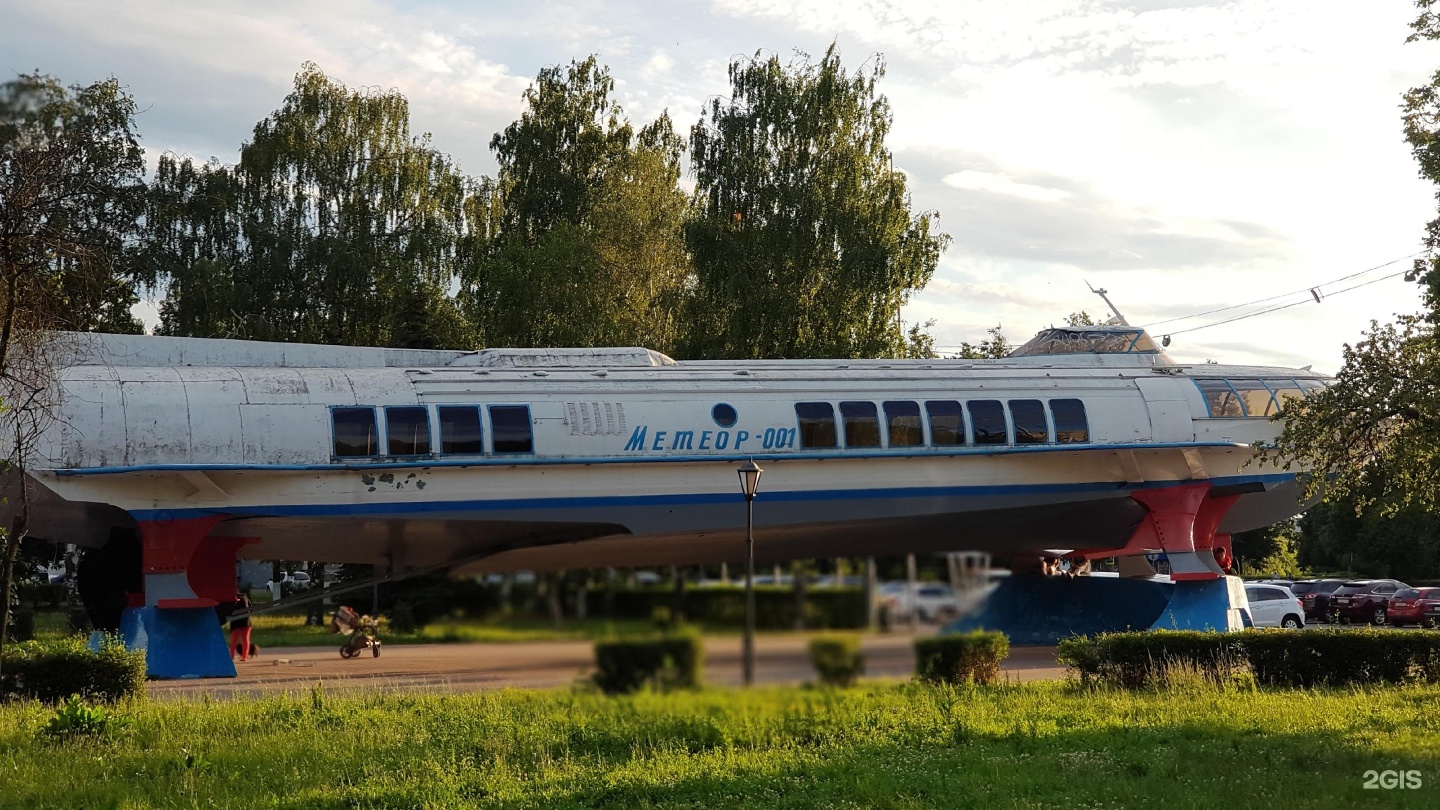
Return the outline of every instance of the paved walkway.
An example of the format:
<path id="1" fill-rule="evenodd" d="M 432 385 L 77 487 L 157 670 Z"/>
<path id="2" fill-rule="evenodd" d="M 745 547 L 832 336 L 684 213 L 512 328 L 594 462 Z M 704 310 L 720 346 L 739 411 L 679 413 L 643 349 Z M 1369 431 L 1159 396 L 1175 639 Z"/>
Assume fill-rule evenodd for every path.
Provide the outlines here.
<path id="1" fill-rule="evenodd" d="M 342 661 L 336 647 L 277 648 L 263 651 L 258 659 L 237 663 L 238 677 L 150 682 L 149 693 L 158 698 L 209 695 L 224 697 L 307 690 L 317 681 L 343 689 L 422 689 L 461 691 L 507 688 L 550 688 L 568 685 L 593 673 L 593 644 L 584 640 L 533 643 L 400 645 L 382 647 L 382 657 L 363 656 Z M 798 635 L 760 636 L 757 641 L 756 681 L 761 684 L 797 684 L 815 679 L 806 648 L 810 637 Z M 907 678 L 914 672 L 912 635 L 898 634 L 863 636 L 868 677 Z M 1054 647 L 1014 647 L 1002 668 L 1007 678 L 1021 682 L 1064 677 L 1064 668 L 1056 663 Z M 706 637 L 705 681 L 711 684 L 733 686 L 740 684 L 740 637 Z"/>

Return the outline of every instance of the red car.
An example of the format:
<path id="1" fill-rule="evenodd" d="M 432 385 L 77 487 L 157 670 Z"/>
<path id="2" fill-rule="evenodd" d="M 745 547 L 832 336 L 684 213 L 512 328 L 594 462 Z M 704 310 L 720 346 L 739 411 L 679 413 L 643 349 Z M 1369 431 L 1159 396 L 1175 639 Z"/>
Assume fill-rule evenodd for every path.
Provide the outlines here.
<path id="1" fill-rule="evenodd" d="M 1350 580 L 1333 592 L 1329 602 L 1332 623 L 1359 621 L 1367 622 L 1377 625 L 1384 625 L 1387 620 L 1387 607 L 1392 596 L 1400 590 L 1409 589 L 1408 585 L 1393 579 Z"/>
<path id="2" fill-rule="evenodd" d="M 1391 599 L 1387 607 L 1387 623 L 1396 626 L 1411 624 L 1435 628 L 1440 621 L 1440 587 L 1428 587 L 1426 588 L 1408 588 L 1397 591 Z"/>

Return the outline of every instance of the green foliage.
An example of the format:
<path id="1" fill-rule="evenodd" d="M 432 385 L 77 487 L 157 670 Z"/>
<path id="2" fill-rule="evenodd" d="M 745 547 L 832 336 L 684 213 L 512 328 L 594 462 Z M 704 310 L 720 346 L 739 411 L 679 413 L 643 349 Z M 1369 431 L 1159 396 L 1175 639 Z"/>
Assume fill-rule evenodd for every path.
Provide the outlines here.
<path id="1" fill-rule="evenodd" d="M 604 641 L 595 643 L 596 669 L 594 681 L 604 692 L 613 694 L 633 692 L 647 685 L 663 690 L 673 688 L 694 688 L 700 685 L 704 651 L 701 639 L 694 635 L 648 640 Z"/>
<path id="2" fill-rule="evenodd" d="M 150 700 L 126 708 L 133 729 L 114 741 L 62 750 L 34 742 L 52 710 L 27 703 L 0 707 L 0 750 L 6 751 L 0 806 L 44 810 L 111 807 L 442 808 L 681 808 L 1129 807 L 1192 806 L 1272 804 L 1433 808 L 1431 777 L 1440 765 L 1440 687 L 1156 693 L 1098 689 L 1081 693 L 1061 682 L 983 688 L 874 683 L 850 690 L 783 688 L 690 690 L 616 697 L 586 690 L 445 692 L 332 690 L 317 710 L 305 688 L 236 700 Z M 1366 791 L 1363 773 L 1367 770 L 1421 770 L 1426 790 Z"/>
<path id="3" fill-rule="evenodd" d="M 97 738 L 115 737 L 127 731 L 133 723 L 131 719 L 112 713 L 103 707 L 88 705 L 77 695 L 71 695 L 64 704 L 57 708 L 42 732 L 52 738 L 92 737 Z"/>
<path id="4" fill-rule="evenodd" d="M 739 627 L 743 625 L 744 609 L 743 587 L 725 587 L 688 588 L 681 595 L 668 590 L 618 589 L 612 593 L 612 614 L 618 618 L 651 619 L 655 605 L 664 605 L 690 621 L 710 627 Z M 862 588 L 812 588 L 806 590 L 803 610 L 805 627 L 819 629 L 853 629 L 865 627 L 868 621 L 868 611 Z M 788 630 L 796 626 L 796 602 L 793 589 L 786 587 L 762 586 L 755 588 L 756 628 L 764 630 Z"/>
<path id="5" fill-rule="evenodd" d="M 33 72 L 0 84 L 0 223 L 0 315 L 0 373 L 6 370 L 15 327 L 137 332 L 140 327 L 128 310 L 138 298 L 127 276 L 127 241 L 134 236 L 143 204 L 144 155 L 134 131 L 135 100 L 112 78 L 84 86 L 63 87 L 55 78 Z"/>
<path id="6" fill-rule="evenodd" d="M 1358 513 L 1356 499 L 1350 496 L 1338 496 L 1309 509 L 1300 522 L 1302 540 L 1298 550 L 1298 561 L 1306 568 L 1321 571 L 1344 571 L 1359 576 L 1392 577 L 1414 584 L 1418 580 L 1440 578 L 1440 513 L 1420 505 L 1397 506 L 1389 511 L 1374 509 Z"/>
<path id="7" fill-rule="evenodd" d="M 45 703 L 55 703 L 76 694 L 85 700 L 115 701 L 133 695 L 144 695 L 146 668 L 144 651 L 128 651 L 118 639 L 110 638 L 103 643 L 99 652 L 92 652 L 82 637 L 69 637 L 64 639 L 26 642 L 5 647 L 3 665 L 0 671 L 0 700 L 13 698 L 38 700 Z"/>
<path id="8" fill-rule="evenodd" d="M 961 359 L 994 359 L 1006 357 L 1015 348 L 1003 334 L 1001 325 L 998 325 L 986 331 L 989 337 L 976 344 L 962 341 L 960 349 L 955 356 Z"/>
<path id="9" fill-rule="evenodd" d="M 1084 326 L 1094 326 L 1099 324 L 1088 312 L 1082 310 L 1078 312 L 1074 312 L 1067 316 L 1066 321 L 1066 325 L 1071 327 Z"/>
<path id="10" fill-rule="evenodd" d="M 425 135 L 411 136 L 407 100 L 396 91 L 352 90 L 307 63 L 280 108 L 256 126 L 237 166 L 195 165 L 192 160 L 162 155 L 150 202 L 144 256 L 167 294 L 162 310 L 162 331 L 168 334 L 422 348 L 472 348 L 475 338 L 447 292 L 459 275 L 469 182 Z"/>
<path id="11" fill-rule="evenodd" d="M 730 94 L 712 100 L 691 132 L 691 159 L 697 182 L 693 217 L 685 232 L 694 263 L 697 283 L 687 306 L 685 356 L 708 358 L 903 357 L 908 344 L 897 314 L 912 292 L 926 285 L 949 238 L 935 230 L 934 213 L 912 214 L 905 176 L 894 168 L 885 142 L 891 125 L 889 100 L 876 92 L 885 67 L 877 55 L 855 74 L 845 71 L 833 44 L 817 63 L 802 54 L 787 67 L 776 57 L 737 58 L 729 64 Z"/>
<path id="12" fill-rule="evenodd" d="M 27 604 L 33 609 L 44 607 L 55 609 L 66 603 L 69 597 L 68 586 L 61 584 L 54 584 L 30 581 L 24 581 L 15 583 L 16 600 L 22 604 Z"/>
<path id="13" fill-rule="evenodd" d="M 679 331 L 678 309 L 691 270 L 681 234 L 687 210 L 686 196 L 677 188 L 683 145 L 666 113 L 636 132 L 612 97 L 614 81 L 592 55 L 567 67 L 545 67 L 526 91 L 523 115 L 490 142 L 500 167 L 497 182 L 484 190 L 492 223 L 465 275 L 462 299 L 488 344 L 519 346 L 641 345 L 672 352 Z"/>
<path id="14" fill-rule="evenodd" d="M 10 613 L 10 620 L 7 626 L 6 641 L 27 641 L 33 639 L 35 635 L 35 614 L 32 610 L 12 609 Z"/>
<path id="15" fill-rule="evenodd" d="M 1253 673 L 1254 681 L 1264 686 L 1303 687 L 1440 682 L 1440 633 L 1422 631 L 1402 633 L 1373 629 L 1254 630 L 1228 634 L 1191 631 L 1126 632 L 1066 639 L 1058 646 L 1058 660 L 1070 667 L 1085 682 L 1132 688 L 1163 686 L 1176 667 L 1199 671 L 1211 683 L 1232 683 L 1239 673 Z"/>
<path id="16" fill-rule="evenodd" d="M 944 635 L 914 640 L 917 665 L 916 677 L 925 682 L 959 684 L 967 683 L 992 684 L 999 682 L 999 665 L 1009 654 L 1009 639 L 1003 633 L 977 630 L 969 633 Z"/>
<path id="17" fill-rule="evenodd" d="M 860 639 L 855 636 L 829 636 L 812 639 L 808 646 L 811 662 L 822 683 L 828 686 L 843 687 L 851 686 L 865 671 L 865 658 L 860 646 Z"/>
<path id="18" fill-rule="evenodd" d="M 390 610 L 387 615 L 388 627 L 399 633 L 414 633 L 420 626 L 416 619 L 414 611 L 410 604 L 406 602 L 397 602 Z"/>
<path id="19" fill-rule="evenodd" d="M 1415 261 L 1413 278 L 1424 290 L 1424 309 L 1420 314 L 1399 316 L 1394 323 L 1373 323 L 1358 343 L 1344 346 L 1343 364 L 1332 386 L 1312 397 L 1287 405 L 1284 430 L 1272 451 L 1282 466 L 1308 468 L 1306 495 L 1350 499 L 1359 510 L 1378 503 L 1387 514 L 1407 505 L 1433 510 L 1440 508 L 1440 316 L 1440 220 L 1427 223 L 1424 242 L 1428 255 Z M 1440 201 L 1440 74 L 1438 70 L 1427 84 L 1407 90 L 1402 103 L 1404 132 L 1422 177 L 1437 185 L 1437 197 Z M 1434 0 L 1417 0 L 1418 15 L 1408 41 L 1440 39 L 1440 19 L 1434 13 Z"/>

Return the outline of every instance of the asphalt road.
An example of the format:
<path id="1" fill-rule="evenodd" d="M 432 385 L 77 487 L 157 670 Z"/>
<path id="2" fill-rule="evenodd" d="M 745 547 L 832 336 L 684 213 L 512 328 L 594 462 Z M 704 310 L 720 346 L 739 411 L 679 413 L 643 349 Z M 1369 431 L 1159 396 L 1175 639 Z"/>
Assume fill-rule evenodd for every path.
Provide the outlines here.
<path id="1" fill-rule="evenodd" d="M 593 643 L 582 641 L 528 643 L 403 645 L 383 646 L 381 658 L 368 655 L 342 661 L 337 646 L 265 649 L 257 659 L 237 663 L 238 677 L 150 682 L 149 691 L 153 697 L 191 697 L 209 693 L 217 697 L 256 696 L 275 692 L 308 690 L 316 681 L 335 689 L 470 691 L 507 688 L 550 688 L 568 685 L 593 673 Z M 758 684 L 798 684 L 815 679 L 806 648 L 810 637 L 798 635 L 761 636 L 757 641 L 756 678 Z M 906 679 L 914 672 L 913 635 L 899 634 L 865 636 L 861 644 L 866 657 L 866 677 Z M 1054 647 L 1014 647 L 1002 668 L 1006 678 L 1021 682 L 1064 677 L 1064 668 L 1056 663 Z M 711 684 L 733 686 L 740 684 L 740 637 L 705 637 L 705 681 Z"/>

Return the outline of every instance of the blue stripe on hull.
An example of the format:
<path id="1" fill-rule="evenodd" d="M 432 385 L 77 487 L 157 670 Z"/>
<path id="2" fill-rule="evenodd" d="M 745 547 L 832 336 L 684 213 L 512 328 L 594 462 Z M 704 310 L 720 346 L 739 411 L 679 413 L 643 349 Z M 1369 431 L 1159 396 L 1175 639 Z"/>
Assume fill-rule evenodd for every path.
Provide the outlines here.
<path id="1" fill-rule="evenodd" d="M 262 505 L 215 509 L 155 509 L 130 511 L 136 520 L 147 521 L 187 518 L 210 514 L 287 517 L 383 517 L 401 515 L 420 515 L 432 518 L 487 520 L 503 519 L 499 513 L 536 510 L 620 509 L 628 510 L 640 507 L 699 506 L 740 503 L 743 497 L 738 493 L 698 493 L 628 496 L 557 497 L 488 500 L 338 504 Z M 1062 484 L 892 488 L 764 492 L 756 502 L 799 504 L 847 501 L 907 500 L 911 499 L 1036 498 L 1059 495 L 1090 496 L 1203 483 L 1202 479 L 1138 483 L 1101 482 Z M 1248 484 L 1279 484 L 1294 480 L 1294 474 L 1279 474 L 1221 477 L 1207 480 L 1216 486 Z M 594 520 L 592 515 L 578 519 Z"/>

